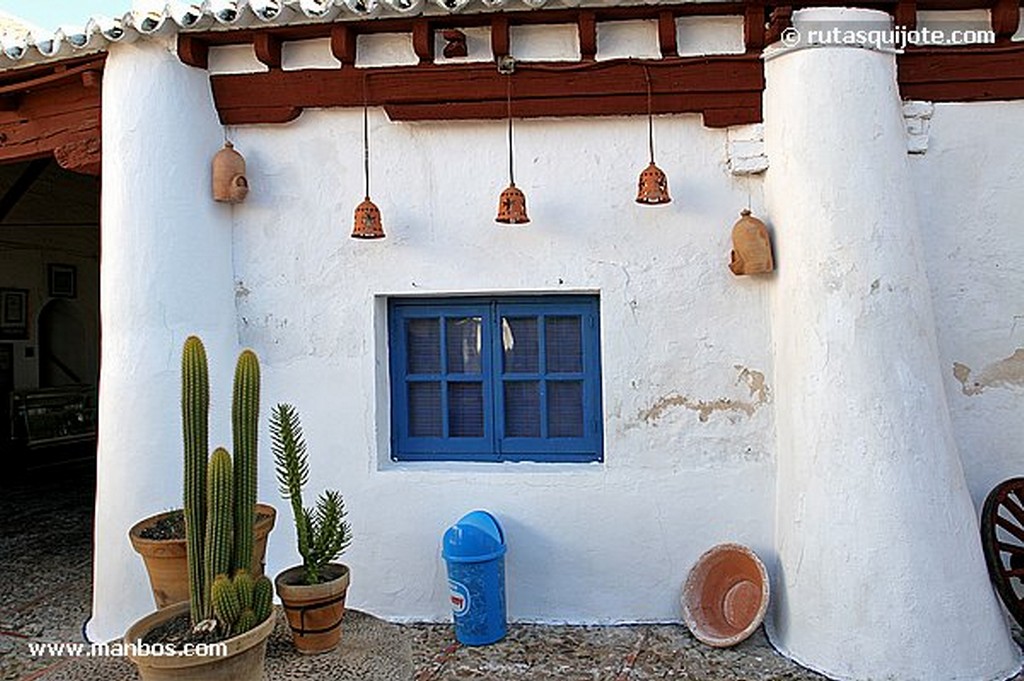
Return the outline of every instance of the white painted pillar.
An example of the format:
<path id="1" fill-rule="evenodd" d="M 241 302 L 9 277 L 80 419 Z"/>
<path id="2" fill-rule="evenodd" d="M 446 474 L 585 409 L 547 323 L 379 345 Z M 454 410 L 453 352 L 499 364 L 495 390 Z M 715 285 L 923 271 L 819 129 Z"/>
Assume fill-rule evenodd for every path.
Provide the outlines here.
<path id="1" fill-rule="evenodd" d="M 210 161 L 223 143 L 223 133 L 212 103 L 207 73 L 179 63 L 169 42 L 149 40 L 112 46 L 104 69 L 102 118 L 103 146 L 101 222 L 101 308 L 102 336 L 93 610 L 86 632 L 91 640 L 108 640 L 122 635 L 131 621 L 154 608 L 141 558 L 133 551 L 126 536 L 131 524 L 148 515 L 182 505 L 182 441 L 180 419 L 180 348 L 186 336 L 195 332 L 204 339 L 211 364 L 211 444 L 227 443 L 231 374 L 237 349 L 233 285 L 231 208 L 211 201 Z"/>
<path id="2" fill-rule="evenodd" d="M 766 200 L 774 231 L 778 271 L 773 299 L 778 455 L 776 539 L 778 557 L 769 634 L 776 647 L 802 664 L 839 679 L 1001 680 L 1019 668 L 1019 655 L 987 577 L 975 515 L 952 434 L 941 378 L 932 310 L 910 180 L 893 54 L 861 47 L 819 46 L 766 53 L 765 133 L 770 166 L 766 180 Z M 889 22 L 882 12 L 821 8 L 794 13 L 795 27 L 840 25 L 844 22 Z"/>

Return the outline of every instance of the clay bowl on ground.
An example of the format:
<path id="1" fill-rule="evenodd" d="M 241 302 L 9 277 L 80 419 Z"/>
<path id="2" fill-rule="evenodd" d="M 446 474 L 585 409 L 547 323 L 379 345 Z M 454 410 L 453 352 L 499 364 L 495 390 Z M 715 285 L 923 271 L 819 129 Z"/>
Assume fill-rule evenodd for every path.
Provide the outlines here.
<path id="1" fill-rule="evenodd" d="M 703 554 L 691 570 L 684 585 L 682 597 L 683 618 L 695 638 L 712 647 L 728 647 L 743 641 L 753 633 L 763 620 L 769 600 L 769 581 L 764 565 L 753 551 L 739 544 L 719 544 Z"/>

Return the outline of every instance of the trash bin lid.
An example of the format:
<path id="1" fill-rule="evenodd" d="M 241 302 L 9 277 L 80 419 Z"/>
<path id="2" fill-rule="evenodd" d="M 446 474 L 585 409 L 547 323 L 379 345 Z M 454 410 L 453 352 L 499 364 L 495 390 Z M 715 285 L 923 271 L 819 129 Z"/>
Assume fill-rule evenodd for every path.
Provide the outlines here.
<path id="1" fill-rule="evenodd" d="M 478 510 L 467 514 L 445 532 L 443 539 L 442 555 L 447 560 L 455 562 L 482 562 L 502 556 L 506 551 L 502 528 L 495 517 L 487 511 Z"/>

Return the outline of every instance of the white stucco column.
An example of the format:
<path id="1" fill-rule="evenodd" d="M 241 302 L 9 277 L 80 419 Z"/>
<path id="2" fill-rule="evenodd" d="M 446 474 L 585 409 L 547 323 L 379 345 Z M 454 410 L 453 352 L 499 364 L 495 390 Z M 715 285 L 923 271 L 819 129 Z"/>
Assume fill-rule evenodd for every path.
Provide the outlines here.
<path id="1" fill-rule="evenodd" d="M 182 65 L 171 51 L 171 44 L 156 39 L 112 46 L 104 69 L 102 118 L 103 144 L 101 223 L 101 310 L 102 332 L 93 611 L 86 633 L 92 641 L 121 636 L 131 621 L 154 608 L 141 558 L 131 549 L 126 532 L 137 519 L 181 505 L 180 349 L 186 335 L 197 333 L 204 339 L 211 362 L 211 444 L 227 442 L 231 373 L 237 346 L 233 289 L 230 208 L 211 201 L 209 162 L 224 140 L 212 101 L 206 72 Z"/>
<path id="2" fill-rule="evenodd" d="M 952 434 L 942 383 L 934 323 L 909 175 L 894 54 L 861 46 L 803 46 L 766 53 L 765 133 L 770 166 L 766 180 L 766 200 L 774 232 L 778 271 L 772 305 L 778 451 L 776 538 L 778 557 L 769 632 L 775 646 L 801 663 L 839 679 L 1002 679 L 1019 668 L 1019 655 L 988 580 L 979 540 L 978 525 Z M 888 22 L 887 14 L 865 10 L 811 9 L 793 14 L 796 28 L 842 26 L 844 22 Z"/>

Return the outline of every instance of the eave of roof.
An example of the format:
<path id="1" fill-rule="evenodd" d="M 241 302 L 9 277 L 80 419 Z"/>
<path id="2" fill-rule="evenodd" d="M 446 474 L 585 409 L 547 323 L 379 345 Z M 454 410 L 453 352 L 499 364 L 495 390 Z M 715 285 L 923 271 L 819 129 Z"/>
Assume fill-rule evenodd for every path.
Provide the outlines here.
<path id="1" fill-rule="evenodd" d="M 162 10 L 144 13 L 130 12 L 118 18 L 95 16 L 81 28 L 65 26 L 46 36 L 29 35 L 0 42 L 0 71 L 59 61 L 107 50 L 112 43 L 130 43 L 141 38 L 182 33 L 274 27 L 385 17 L 432 15 L 495 11 L 505 9 L 530 9 L 617 5 L 658 4 L 657 0 L 479 0 L 205 0 L 200 3 L 169 2 Z M 719 0 L 695 0 L 705 5 Z"/>

